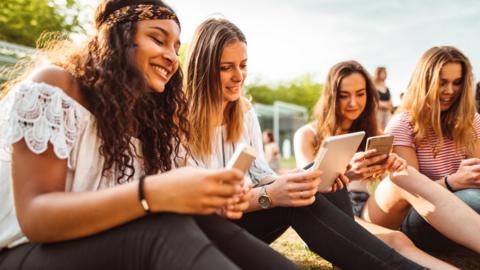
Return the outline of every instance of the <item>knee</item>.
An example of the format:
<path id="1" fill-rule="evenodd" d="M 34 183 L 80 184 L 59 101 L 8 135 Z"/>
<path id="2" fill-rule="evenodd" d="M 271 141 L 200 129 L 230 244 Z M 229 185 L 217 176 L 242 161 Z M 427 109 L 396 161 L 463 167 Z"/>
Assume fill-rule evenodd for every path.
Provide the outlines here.
<path id="1" fill-rule="evenodd" d="M 398 251 L 409 249 L 414 247 L 414 243 L 403 233 L 399 231 L 392 231 L 387 234 L 383 239 L 386 244 L 395 250 Z"/>
<path id="2" fill-rule="evenodd" d="M 461 190 L 454 193 L 458 198 L 464 202 L 478 213 L 480 213 L 480 189 L 463 189 L 465 190 Z"/>

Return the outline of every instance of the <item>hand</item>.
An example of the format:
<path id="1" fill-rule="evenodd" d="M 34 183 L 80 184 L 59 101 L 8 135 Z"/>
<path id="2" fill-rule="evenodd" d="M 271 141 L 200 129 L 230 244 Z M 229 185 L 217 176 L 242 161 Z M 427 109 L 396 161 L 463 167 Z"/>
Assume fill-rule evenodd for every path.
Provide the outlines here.
<path id="1" fill-rule="evenodd" d="M 355 154 L 347 168 L 347 172 L 345 174 L 349 179 L 351 181 L 364 180 L 369 178 L 375 175 L 381 175 L 385 170 L 385 164 L 371 165 L 388 157 L 385 154 L 376 156 L 375 157 L 376 149 L 372 149 L 364 152 L 358 152 Z"/>
<path id="2" fill-rule="evenodd" d="M 469 188 L 480 188 L 480 158 L 470 158 L 462 160 L 458 169 L 456 172 L 448 177 L 449 184 L 451 185 L 454 190 Z"/>
<path id="3" fill-rule="evenodd" d="M 243 191 L 242 183 L 243 175 L 239 170 L 234 169 L 211 170 L 187 168 L 174 169 L 166 173 L 148 176 L 145 180 L 145 184 L 146 198 L 153 212 L 165 211 L 186 214 L 210 214 L 222 207 L 238 203 Z"/>
<path id="4" fill-rule="evenodd" d="M 230 204 L 219 209 L 216 213 L 220 215 L 230 219 L 239 219 L 242 217 L 243 213 L 248 207 L 250 198 L 252 197 L 251 186 L 244 186 L 242 193 L 238 196 L 236 201 L 232 204 Z"/>
<path id="5" fill-rule="evenodd" d="M 325 191 L 326 192 L 335 192 L 340 189 L 342 189 L 347 186 L 349 182 L 350 182 L 348 177 L 343 174 L 341 174 L 336 178 L 334 183 L 329 190 Z M 319 191 L 322 192 L 324 191 Z"/>
<path id="6" fill-rule="evenodd" d="M 273 206 L 296 207 L 304 206 L 312 204 L 315 200 L 315 194 L 321 179 L 320 180 L 321 171 L 317 170 L 315 171 L 304 171 L 287 174 L 278 177 L 276 181 L 267 186 L 267 192 L 271 199 Z"/>
<path id="7" fill-rule="evenodd" d="M 385 164 L 385 171 L 390 172 L 388 173 L 399 172 L 403 170 L 406 169 L 407 165 L 407 164 L 406 160 L 398 156 L 398 155 L 394 153 L 390 153 L 387 160 Z"/>

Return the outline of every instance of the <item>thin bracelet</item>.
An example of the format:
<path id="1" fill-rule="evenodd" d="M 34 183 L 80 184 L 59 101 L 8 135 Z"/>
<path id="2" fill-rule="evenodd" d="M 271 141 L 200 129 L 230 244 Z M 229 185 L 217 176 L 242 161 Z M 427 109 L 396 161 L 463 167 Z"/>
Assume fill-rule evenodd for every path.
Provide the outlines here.
<path id="1" fill-rule="evenodd" d="M 444 182 L 446 187 L 449 191 L 454 192 L 453 188 L 451 186 L 448 181 L 448 175 L 445 175 L 444 178 Z"/>
<path id="2" fill-rule="evenodd" d="M 142 175 L 139 179 L 138 190 L 138 194 L 140 203 L 144 211 L 147 215 L 151 213 L 149 204 L 148 203 L 145 197 L 144 184 L 144 182 L 146 175 Z"/>

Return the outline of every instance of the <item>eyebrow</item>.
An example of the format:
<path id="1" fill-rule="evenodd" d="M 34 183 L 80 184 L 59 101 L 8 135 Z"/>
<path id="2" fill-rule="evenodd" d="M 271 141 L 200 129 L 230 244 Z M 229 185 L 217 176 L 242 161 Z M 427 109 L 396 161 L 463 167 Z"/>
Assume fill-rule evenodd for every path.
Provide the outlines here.
<path id="1" fill-rule="evenodd" d="M 234 62 L 224 61 L 226 62 L 222 62 L 219 64 L 236 64 Z M 242 63 L 247 61 L 249 59 L 245 59 L 241 61 Z"/>
<path id="2" fill-rule="evenodd" d="M 161 32 L 167 37 L 171 34 L 166 30 L 161 27 L 157 26 L 151 26 L 148 28 L 153 29 L 155 29 L 160 31 Z M 178 39 L 175 43 L 175 45 L 180 46 L 181 44 L 181 43 Z"/>
<path id="3" fill-rule="evenodd" d="M 366 91 L 366 88 L 362 88 L 354 91 L 356 93 L 362 91 Z M 341 90 L 340 89 L 340 93 L 345 92 L 343 93 L 348 93 L 351 91 Z"/>

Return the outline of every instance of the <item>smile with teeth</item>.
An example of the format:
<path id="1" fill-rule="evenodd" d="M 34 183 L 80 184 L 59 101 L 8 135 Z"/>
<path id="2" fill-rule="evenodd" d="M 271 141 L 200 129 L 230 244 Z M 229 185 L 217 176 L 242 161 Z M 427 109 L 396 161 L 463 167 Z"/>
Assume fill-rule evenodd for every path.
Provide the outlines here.
<path id="1" fill-rule="evenodd" d="M 164 68 L 160 66 L 152 64 L 153 65 L 151 65 L 156 72 L 166 79 L 169 72 Z"/>
<path id="2" fill-rule="evenodd" d="M 443 103 L 447 103 L 451 102 L 453 98 L 451 97 L 449 98 L 440 98 L 440 101 Z"/>

